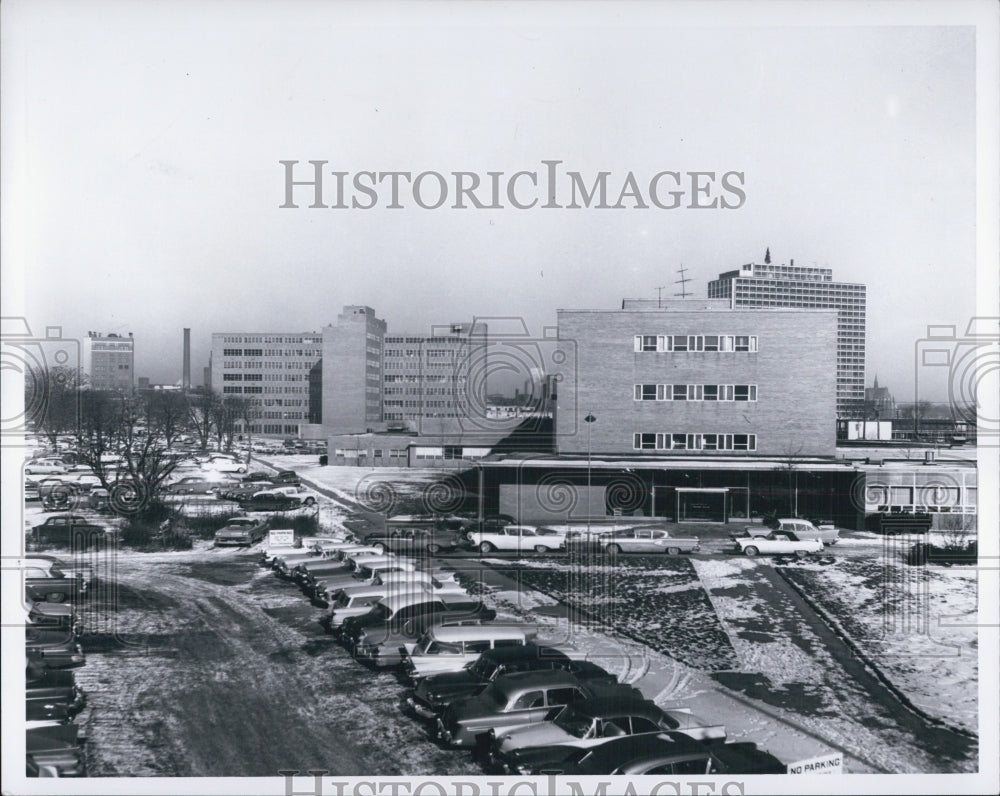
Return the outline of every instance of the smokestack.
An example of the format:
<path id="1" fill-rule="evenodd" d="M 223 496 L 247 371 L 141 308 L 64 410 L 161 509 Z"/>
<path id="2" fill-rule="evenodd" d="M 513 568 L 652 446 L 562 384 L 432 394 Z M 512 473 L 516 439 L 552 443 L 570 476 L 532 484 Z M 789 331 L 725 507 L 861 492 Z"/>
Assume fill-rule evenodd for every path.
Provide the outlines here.
<path id="1" fill-rule="evenodd" d="M 190 389 L 191 385 L 191 366 L 190 343 L 190 328 L 184 328 L 183 333 L 183 363 L 182 386 L 185 389 Z"/>

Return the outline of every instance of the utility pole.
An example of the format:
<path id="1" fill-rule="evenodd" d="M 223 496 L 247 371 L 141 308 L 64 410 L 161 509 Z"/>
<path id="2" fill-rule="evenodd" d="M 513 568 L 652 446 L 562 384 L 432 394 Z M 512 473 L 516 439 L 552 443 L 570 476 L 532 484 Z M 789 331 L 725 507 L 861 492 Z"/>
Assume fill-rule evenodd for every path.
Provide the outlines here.
<path id="1" fill-rule="evenodd" d="M 658 294 L 658 308 L 662 308 L 662 290 L 667 288 L 665 286 L 659 286 L 654 288 Z"/>

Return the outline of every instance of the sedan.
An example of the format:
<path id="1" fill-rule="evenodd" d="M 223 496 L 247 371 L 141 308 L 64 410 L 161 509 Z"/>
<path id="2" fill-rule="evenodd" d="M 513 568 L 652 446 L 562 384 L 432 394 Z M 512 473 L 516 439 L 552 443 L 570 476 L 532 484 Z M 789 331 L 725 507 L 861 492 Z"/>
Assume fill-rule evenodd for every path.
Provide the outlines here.
<path id="1" fill-rule="evenodd" d="M 534 526 L 520 525 L 508 525 L 490 532 L 474 531 L 468 534 L 470 544 L 479 549 L 481 553 L 487 554 L 497 551 L 531 552 L 544 553 L 564 547 L 564 538 L 555 532 L 541 533 Z"/>
<path id="2" fill-rule="evenodd" d="M 207 494 L 212 492 L 220 486 L 219 481 L 213 481 L 198 477 L 185 477 L 165 487 L 164 492 L 168 494 Z"/>
<path id="3" fill-rule="evenodd" d="M 672 537 L 665 529 L 639 527 L 604 534 L 597 538 L 597 542 L 603 550 L 612 555 L 620 553 L 655 553 L 677 555 L 683 551 L 692 552 L 700 549 L 699 540 L 693 537 Z"/>
<path id="4" fill-rule="evenodd" d="M 59 464 L 34 461 L 25 465 L 24 472 L 27 475 L 42 474 L 50 474 L 61 475 L 69 472 L 68 468 L 63 464 Z"/>
<path id="5" fill-rule="evenodd" d="M 266 534 L 269 526 L 269 520 L 246 517 L 234 517 L 228 521 L 226 525 L 214 533 L 214 542 L 215 546 L 232 545 L 252 545 L 262 540 Z"/>
<path id="6" fill-rule="evenodd" d="M 303 498 L 282 494 L 256 494 L 248 498 L 240 499 L 239 504 L 242 509 L 249 512 L 260 511 L 291 511 L 306 506 L 313 506 L 316 502 L 314 496 L 308 495 Z"/>
<path id="7" fill-rule="evenodd" d="M 736 538 L 736 552 L 752 557 L 759 554 L 774 555 L 794 555 L 801 558 L 813 553 L 823 552 L 824 546 L 822 541 L 818 539 L 800 539 L 792 532 L 773 532 L 763 537 Z"/>

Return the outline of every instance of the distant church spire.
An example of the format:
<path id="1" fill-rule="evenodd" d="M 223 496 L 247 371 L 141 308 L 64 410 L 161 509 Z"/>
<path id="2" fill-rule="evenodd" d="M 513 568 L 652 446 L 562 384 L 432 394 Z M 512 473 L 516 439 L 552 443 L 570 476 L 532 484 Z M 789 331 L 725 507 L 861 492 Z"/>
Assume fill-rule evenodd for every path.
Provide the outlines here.
<path id="1" fill-rule="evenodd" d="M 765 264 L 770 264 L 771 262 L 771 257 L 769 247 L 766 250 L 764 261 Z"/>
<path id="2" fill-rule="evenodd" d="M 878 386 L 878 381 L 877 374 L 875 375 L 874 384 L 874 389 L 877 390 L 879 385 Z"/>

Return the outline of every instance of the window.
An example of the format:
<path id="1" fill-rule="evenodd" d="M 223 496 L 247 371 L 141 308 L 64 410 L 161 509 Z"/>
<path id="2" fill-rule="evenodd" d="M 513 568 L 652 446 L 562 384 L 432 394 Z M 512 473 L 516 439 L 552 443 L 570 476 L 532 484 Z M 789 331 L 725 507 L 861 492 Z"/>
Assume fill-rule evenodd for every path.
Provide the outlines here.
<path id="1" fill-rule="evenodd" d="M 656 449 L 656 439 L 657 435 L 654 433 L 636 433 L 634 436 L 634 449 L 641 450 L 649 450 Z"/>
<path id="2" fill-rule="evenodd" d="M 579 699 L 581 695 L 577 688 L 570 687 L 568 688 L 551 689 L 548 694 L 548 705 L 555 706 L 567 705 Z"/>
<path id="3" fill-rule="evenodd" d="M 702 400 L 703 392 L 703 385 L 687 385 L 687 400 L 696 401 Z"/>
<path id="4" fill-rule="evenodd" d="M 544 706 L 544 691 L 531 691 L 527 692 L 517 699 L 512 708 L 514 710 L 523 710 L 540 707 Z"/>
<path id="5" fill-rule="evenodd" d="M 672 350 L 675 352 L 686 352 L 688 349 L 688 337 L 683 335 L 675 335 L 672 339 Z"/>
<path id="6" fill-rule="evenodd" d="M 683 434 L 671 434 L 671 449 L 687 449 L 687 435 Z"/>
<path id="7" fill-rule="evenodd" d="M 672 392 L 672 399 L 675 401 L 683 401 L 687 400 L 687 385 L 673 385 Z"/>
<path id="8" fill-rule="evenodd" d="M 634 400 L 647 401 L 657 400 L 657 384 L 636 384 L 634 387 Z"/>
<path id="9" fill-rule="evenodd" d="M 714 352 L 720 350 L 719 343 L 720 339 L 718 335 L 704 335 L 704 350 L 707 352 L 711 351 Z"/>
<path id="10" fill-rule="evenodd" d="M 718 399 L 719 390 L 718 385 L 704 385 L 703 392 L 703 401 L 717 401 Z"/>
<path id="11" fill-rule="evenodd" d="M 635 336 L 635 350 L 637 351 L 654 352 L 658 350 L 657 345 L 657 336 L 653 335 Z"/>

